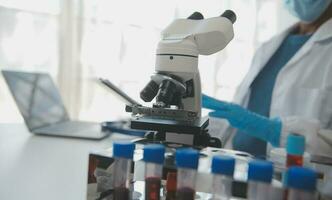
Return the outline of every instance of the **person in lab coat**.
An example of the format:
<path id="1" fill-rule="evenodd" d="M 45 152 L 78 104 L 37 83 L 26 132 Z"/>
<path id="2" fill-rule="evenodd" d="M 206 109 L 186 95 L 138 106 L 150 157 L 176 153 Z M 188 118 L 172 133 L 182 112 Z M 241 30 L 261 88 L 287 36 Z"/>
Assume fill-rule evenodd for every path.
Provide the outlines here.
<path id="1" fill-rule="evenodd" d="M 293 15 L 300 19 L 300 22 L 294 25 L 261 46 L 255 54 L 250 70 L 239 87 L 234 98 L 234 103 L 224 102 L 205 95 L 202 96 L 203 107 L 213 110 L 208 114 L 212 117 L 224 119 L 219 130 L 227 139 L 226 147 L 248 152 L 257 157 L 265 157 L 272 147 L 284 147 L 287 135 L 291 133 L 303 134 L 306 138 L 306 150 L 310 153 L 332 155 L 331 141 L 325 140 L 323 136 L 332 135 L 332 0 L 283 0 L 286 7 Z"/>

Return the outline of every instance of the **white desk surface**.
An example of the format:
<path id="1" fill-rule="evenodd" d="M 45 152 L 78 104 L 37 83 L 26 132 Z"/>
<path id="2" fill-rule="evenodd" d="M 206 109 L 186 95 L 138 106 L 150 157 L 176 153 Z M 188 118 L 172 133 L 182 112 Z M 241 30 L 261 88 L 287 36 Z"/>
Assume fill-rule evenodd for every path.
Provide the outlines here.
<path id="1" fill-rule="evenodd" d="M 86 199 L 88 156 L 89 152 L 102 150 L 111 147 L 112 141 L 117 140 L 133 139 L 133 137 L 119 134 L 114 134 L 109 137 L 99 141 L 45 136 L 41 136 L 30 134 L 23 124 L 0 124 L 0 200 L 37 200 L 42 199 L 53 200 L 82 200 Z"/>

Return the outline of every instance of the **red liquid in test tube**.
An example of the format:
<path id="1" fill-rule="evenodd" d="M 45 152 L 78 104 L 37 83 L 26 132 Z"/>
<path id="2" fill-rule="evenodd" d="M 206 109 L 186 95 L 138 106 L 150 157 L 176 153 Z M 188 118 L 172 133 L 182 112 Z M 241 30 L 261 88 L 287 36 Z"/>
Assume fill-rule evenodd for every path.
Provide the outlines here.
<path id="1" fill-rule="evenodd" d="M 287 168 L 288 168 L 292 166 L 303 166 L 303 156 L 293 155 L 287 155 L 287 162 L 286 164 Z"/>
<path id="2" fill-rule="evenodd" d="M 145 185 L 146 183 L 145 189 L 146 199 L 149 200 L 158 200 L 160 199 L 160 195 L 161 181 L 160 177 L 149 177 L 145 179 Z"/>
<path id="3" fill-rule="evenodd" d="M 176 175 L 177 176 L 176 172 L 169 172 L 167 175 L 167 180 L 166 189 L 167 191 L 166 196 L 166 200 L 175 200 L 176 198 L 176 192 L 177 182 L 176 177 L 177 179 Z"/>
<path id="4" fill-rule="evenodd" d="M 176 200 L 194 200 L 195 198 L 195 190 L 191 188 L 189 188 L 183 187 L 185 188 L 181 188 L 177 190 L 176 195 Z"/>

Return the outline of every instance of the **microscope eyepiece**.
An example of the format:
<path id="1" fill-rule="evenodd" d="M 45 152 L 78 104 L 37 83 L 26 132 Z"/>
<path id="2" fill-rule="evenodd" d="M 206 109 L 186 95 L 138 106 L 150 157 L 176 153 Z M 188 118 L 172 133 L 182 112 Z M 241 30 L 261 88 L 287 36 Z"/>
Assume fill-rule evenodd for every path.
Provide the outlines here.
<path id="1" fill-rule="evenodd" d="M 204 16 L 199 12 L 194 12 L 194 13 L 190 15 L 187 19 L 195 20 L 199 20 L 204 19 Z"/>
<path id="2" fill-rule="evenodd" d="M 224 17 L 228 19 L 234 24 L 237 19 L 237 17 L 235 13 L 231 10 L 227 10 L 220 16 L 223 17 Z"/>
<path id="3" fill-rule="evenodd" d="M 143 101 L 147 102 L 151 102 L 156 95 L 157 95 L 159 88 L 159 86 L 155 81 L 151 80 L 140 93 L 140 96 Z"/>

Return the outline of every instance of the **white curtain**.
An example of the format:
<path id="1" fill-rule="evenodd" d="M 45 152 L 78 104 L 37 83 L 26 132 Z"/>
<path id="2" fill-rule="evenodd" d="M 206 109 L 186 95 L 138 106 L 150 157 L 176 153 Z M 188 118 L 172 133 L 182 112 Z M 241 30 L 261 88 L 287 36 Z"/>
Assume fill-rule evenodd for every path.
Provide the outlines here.
<path id="1" fill-rule="evenodd" d="M 284 11 L 279 0 L 170 0 L 166 1 L 158 0 L 143 0 L 139 1 L 127 0 L 32 0 L 28 1 L 20 0 L 0 0 L 0 65 L 1 69 L 6 68 L 33 71 L 45 71 L 51 74 L 58 85 L 66 105 L 72 117 L 76 118 L 99 121 L 116 119 L 127 115 L 124 111 L 124 103 L 102 87 L 96 81 L 96 77 L 104 77 L 108 78 L 134 98 L 139 100 L 139 92 L 149 80 L 149 76 L 154 72 L 155 50 L 159 39 L 159 35 L 163 28 L 176 18 L 185 18 L 195 11 L 200 11 L 206 18 L 220 15 L 226 9 L 232 9 L 238 14 L 238 20 L 235 25 L 235 38 L 225 50 L 214 55 L 200 57 L 199 64 L 204 92 L 222 99 L 231 100 L 236 88 L 247 71 L 254 52 L 260 44 L 290 24 L 292 20 Z M 0 78 L 0 109 L 14 113 L 9 117 L 0 114 L 0 121 L 16 121 L 19 115 L 4 83 Z"/>
<path id="2" fill-rule="evenodd" d="M 71 116 L 76 118 L 79 117 L 81 105 L 82 87 L 83 82 L 82 78 L 83 66 L 80 58 L 82 46 L 82 39 L 84 31 L 84 21 L 82 16 L 84 12 L 83 2 L 79 1 L 72 1 L 62 0 L 60 3 L 60 9 L 58 21 L 58 26 L 59 62 L 58 73 L 57 78 L 58 86 L 61 92 L 64 101 L 67 108 L 69 108 L 69 112 Z"/>

